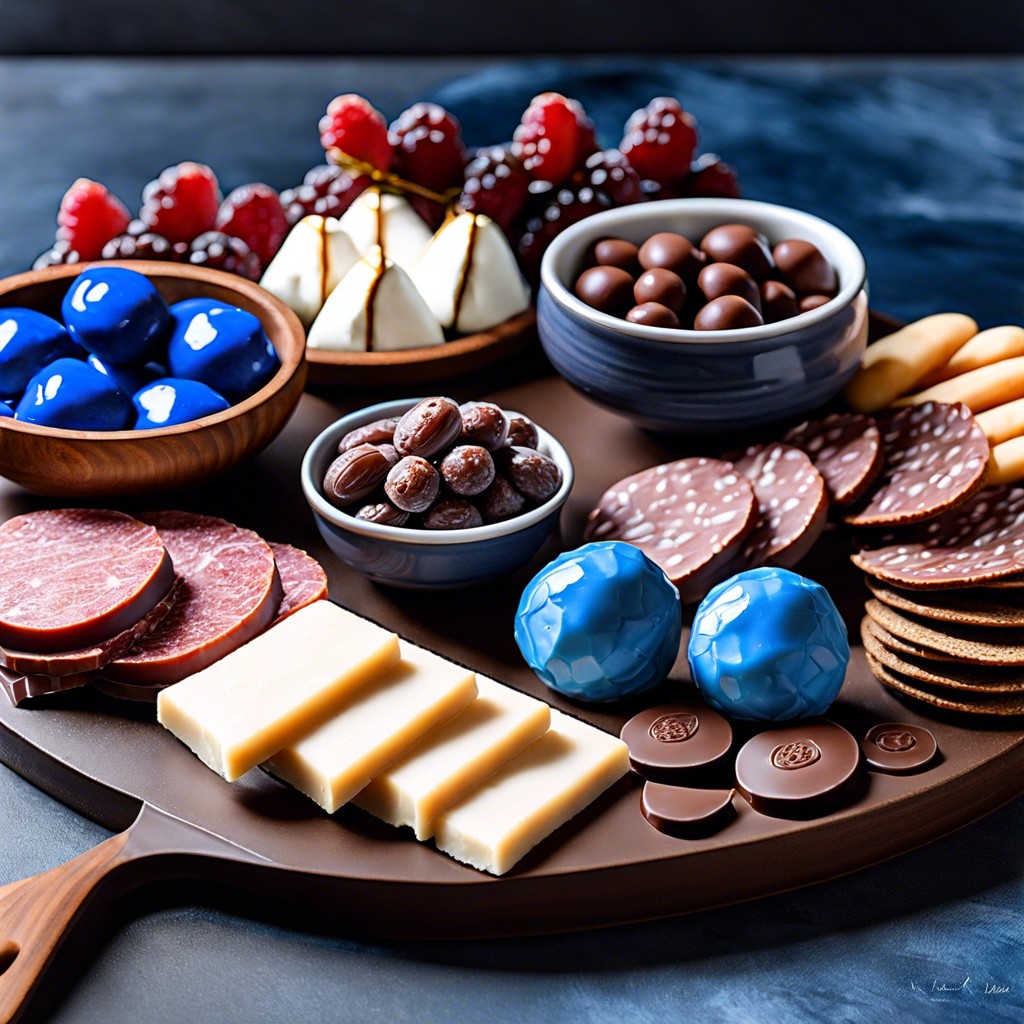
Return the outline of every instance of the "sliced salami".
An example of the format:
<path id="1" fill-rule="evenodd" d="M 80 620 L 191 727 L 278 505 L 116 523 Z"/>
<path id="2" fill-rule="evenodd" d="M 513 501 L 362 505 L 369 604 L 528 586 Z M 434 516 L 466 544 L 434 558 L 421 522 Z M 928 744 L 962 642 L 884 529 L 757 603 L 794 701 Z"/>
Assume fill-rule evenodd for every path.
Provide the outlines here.
<path id="1" fill-rule="evenodd" d="M 621 480 L 607 491 L 589 516 L 584 538 L 588 540 L 623 540 L 639 547 L 662 568 L 677 587 L 684 602 L 701 600 L 709 587 L 726 577 L 742 542 L 753 528 L 757 517 L 757 504 L 751 484 L 728 462 L 707 458 L 689 458 L 658 466 Z"/>
<path id="2" fill-rule="evenodd" d="M 181 581 L 178 599 L 165 619 L 123 657 L 111 662 L 104 670 L 104 676 L 116 682 L 150 685 L 173 683 L 202 669 L 249 641 L 269 625 L 276 615 L 283 593 L 272 550 L 257 534 L 217 518 L 182 512 L 156 512 L 141 517 L 158 530 L 175 563 Z"/>
<path id="3" fill-rule="evenodd" d="M 910 524 L 932 518 L 960 504 L 982 486 L 989 459 L 988 440 L 966 405 L 929 402 L 899 410 L 880 421 L 886 465 L 863 506 L 845 516 L 846 521 L 857 526 L 894 526 Z"/>
<path id="4" fill-rule="evenodd" d="M 141 621 L 167 594 L 175 577 L 172 561 L 155 527 L 121 513 L 107 510 L 70 509 L 33 512 L 12 518 L 0 527 L 0 645 L 19 650 L 42 653 L 70 651 L 106 641 Z"/>
<path id="5" fill-rule="evenodd" d="M 838 413 L 818 421 L 806 422 L 789 431 L 782 440 L 803 451 L 822 475 L 831 501 L 840 506 L 850 505 L 860 499 L 877 478 L 884 464 L 884 458 L 881 435 L 873 419 L 859 414 Z"/>
<path id="6" fill-rule="evenodd" d="M 982 585 L 1024 573 L 1024 487 L 985 488 L 958 508 L 907 532 L 902 539 L 888 538 L 877 548 L 862 550 L 852 556 L 854 563 L 872 576 L 908 589 L 955 588 Z"/>
<path id="7" fill-rule="evenodd" d="M 38 674 L 24 674 L 0 668 L 0 686 L 6 693 L 12 704 L 16 707 L 28 699 L 81 687 L 95 680 L 96 673 L 73 674 L 61 676 L 54 676 Z"/>
<path id="8" fill-rule="evenodd" d="M 283 588 L 283 597 L 272 625 L 281 621 L 308 604 L 327 597 L 328 583 L 326 575 L 321 565 L 304 551 L 290 545 L 271 542 L 269 545 L 274 555 Z"/>
<path id="9" fill-rule="evenodd" d="M 741 457 L 732 460 L 737 470 L 750 481 L 758 504 L 757 524 L 743 542 L 741 556 L 745 569 L 767 565 L 787 568 L 797 563 L 810 549 L 821 533 L 827 520 L 828 504 L 823 478 L 803 451 L 786 444 L 776 443 L 766 446 L 752 446 Z"/>

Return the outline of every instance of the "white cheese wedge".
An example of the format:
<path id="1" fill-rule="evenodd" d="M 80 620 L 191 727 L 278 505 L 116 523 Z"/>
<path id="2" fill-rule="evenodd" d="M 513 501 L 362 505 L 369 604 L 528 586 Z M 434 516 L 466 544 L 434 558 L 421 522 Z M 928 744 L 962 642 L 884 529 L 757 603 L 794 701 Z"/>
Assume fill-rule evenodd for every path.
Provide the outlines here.
<path id="1" fill-rule="evenodd" d="M 330 295 L 308 333 L 308 347 L 319 350 L 364 352 L 395 350 L 443 344 L 444 338 L 441 326 L 420 295 L 404 270 L 389 259 L 381 257 L 381 249 L 377 248 L 354 265 Z"/>
<path id="2" fill-rule="evenodd" d="M 288 745 L 292 744 L 330 719 L 355 691 L 395 665 L 399 658 L 398 636 L 329 602 L 319 600 L 297 612 L 211 666 L 160 692 L 157 704 L 157 720 L 193 750 L 210 767 L 231 782 Z"/>
<path id="3" fill-rule="evenodd" d="M 287 235 L 280 249 L 263 274 L 260 285 L 280 299 L 295 312 L 307 328 L 322 309 L 327 297 L 361 256 L 337 218 L 310 215 L 300 220 Z"/>
<path id="4" fill-rule="evenodd" d="M 546 704 L 492 680 L 477 675 L 478 697 L 449 722 L 431 733 L 355 796 L 352 802 L 394 826 L 411 826 L 419 840 L 429 839 L 434 833 L 435 820 L 443 810 L 471 792 L 546 731 L 550 723 L 550 710 Z"/>
<path id="5" fill-rule="evenodd" d="M 552 710 L 550 729 L 475 791 L 440 815 L 435 830 L 436 847 L 462 862 L 496 875 L 505 874 L 534 846 L 592 802 L 596 797 L 630 770 L 627 747 L 620 739 Z"/>
<path id="6" fill-rule="evenodd" d="M 278 752 L 264 764 L 265 768 L 309 797 L 331 814 L 350 800 L 393 761 L 435 728 L 473 703 L 477 693 L 476 674 L 432 653 L 402 642 L 402 659 L 385 674 L 363 689 L 331 719 L 302 739 Z"/>
<path id="7" fill-rule="evenodd" d="M 377 245 L 383 249 L 385 257 L 406 269 L 410 268 L 431 238 L 431 231 L 409 202 L 401 196 L 371 188 L 362 193 L 341 217 L 341 228 L 348 234 L 360 256 L 366 256 Z"/>
<path id="8" fill-rule="evenodd" d="M 444 223 L 420 255 L 411 272 L 413 282 L 443 327 L 454 328 L 460 333 L 474 333 L 488 329 L 526 310 L 530 304 L 530 288 L 520 272 L 515 257 L 501 228 L 487 216 L 463 213 Z"/>

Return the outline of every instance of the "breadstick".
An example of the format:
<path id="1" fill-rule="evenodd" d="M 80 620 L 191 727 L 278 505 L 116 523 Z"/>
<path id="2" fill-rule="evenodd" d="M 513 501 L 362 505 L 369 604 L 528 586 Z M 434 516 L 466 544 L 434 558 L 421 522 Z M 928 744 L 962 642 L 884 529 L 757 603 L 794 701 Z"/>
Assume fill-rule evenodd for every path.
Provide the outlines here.
<path id="1" fill-rule="evenodd" d="M 976 421 L 988 438 L 991 445 L 998 445 L 1012 438 L 1024 435 L 1024 398 L 993 408 L 976 416 Z"/>
<path id="2" fill-rule="evenodd" d="M 978 413 L 1024 397 L 1024 356 L 990 364 L 896 401 L 893 405 L 900 406 L 919 404 L 930 401 L 946 403 L 961 402 L 969 407 L 973 413 Z"/>
<path id="3" fill-rule="evenodd" d="M 1019 436 L 994 446 L 991 450 L 985 485 L 989 486 L 1010 484 L 1021 481 L 1024 477 L 1024 436 Z"/>
<path id="4" fill-rule="evenodd" d="M 988 329 L 977 334 L 963 345 L 946 364 L 921 379 L 916 386 L 920 389 L 927 388 L 962 374 L 999 361 L 1024 355 L 1024 327 L 1007 325 Z"/>
<path id="5" fill-rule="evenodd" d="M 916 386 L 918 381 L 947 362 L 978 330 L 976 322 L 963 314 L 946 313 L 927 317 L 909 325 L 869 346 L 862 359 L 861 367 L 844 389 L 844 396 L 851 407 L 860 412 L 872 412 L 886 407 Z"/>

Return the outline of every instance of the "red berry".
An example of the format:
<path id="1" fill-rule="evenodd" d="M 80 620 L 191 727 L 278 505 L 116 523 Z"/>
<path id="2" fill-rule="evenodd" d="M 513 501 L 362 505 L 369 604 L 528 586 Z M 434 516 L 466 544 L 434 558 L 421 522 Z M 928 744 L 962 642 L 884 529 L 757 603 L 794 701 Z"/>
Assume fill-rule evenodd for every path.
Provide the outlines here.
<path id="1" fill-rule="evenodd" d="M 318 165 L 307 172 L 302 185 L 283 191 L 280 198 L 287 222 L 291 226 L 307 215 L 340 217 L 351 204 L 372 182 L 368 175 L 354 177 L 335 165 Z"/>
<path id="2" fill-rule="evenodd" d="M 159 177 L 146 185 L 142 193 L 143 203 L 140 216 L 152 232 L 163 236 L 173 243 L 188 242 L 214 227 L 221 196 L 216 176 L 208 166 L 192 162 L 184 162 L 164 170 Z"/>
<path id="3" fill-rule="evenodd" d="M 678 101 L 670 97 L 656 97 L 644 108 L 635 111 L 626 124 L 624 136 L 619 147 L 641 177 L 664 183 L 680 178 L 688 172 L 697 140 L 696 120 L 682 109 Z"/>
<path id="4" fill-rule="evenodd" d="M 459 204 L 464 210 L 489 216 L 506 231 L 522 210 L 527 200 L 530 181 L 519 160 L 506 147 L 496 146 L 476 151 L 476 155 L 465 168 L 465 178 Z"/>
<path id="5" fill-rule="evenodd" d="M 191 243 L 186 261 L 193 264 L 234 273 L 252 280 L 258 280 L 261 275 L 260 259 L 253 253 L 242 239 L 231 237 L 219 231 L 209 231 L 198 236 Z"/>
<path id="6" fill-rule="evenodd" d="M 216 228 L 227 235 L 243 239 L 265 267 L 274 258 L 288 230 L 288 224 L 277 192 L 265 184 L 253 183 L 235 189 L 226 198 L 217 213 Z"/>
<path id="7" fill-rule="evenodd" d="M 391 162 L 392 152 L 384 117 L 364 98 L 356 94 L 346 94 L 335 97 L 329 104 L 326 113 L 319 122 L 320 139 L 325 151 L 336 147 L 352 158 L 367 162 L 380 171 L 388 171 Z"/>
<path id="8" fill-rule="evenodd" d="M 102 254 L 103 260 L 122 259 L 159 260 L 175 260 L 176 256 L 170 242 L 164 237 L 151 233 L 135 234 L 125 233 L 110 240 L 104 247 Z"/>
<path id="9" fill-rule="evenodd" d="M 574 183 L 579 178 L 597 191 L 607 196 L 613 206 L 624 206 L 643 201 L 647 198 L 641 186 L 641 179 L 628 160 L 617 148 L 591 154 L 587 159 L 584 168 L 573 179 Z"/>
<path id="10" fill-rule="evenodd" d="M 57 216 L 57 240 L 68 243 L 68 251 L 76 251 L 82 260 L 93 260 L 99 258 L 105 243 L 115 236 L 124 232 L 131 218 L 126 207 L 100 183 L 84 178 L 78 178 L 63 196 Z"/>
<path id="11" fill-rule="evenodd" d="M 390 125 L 389 138 L 394 151 L 396 173 L 402 178 L 419 184 L 434 191 L 441 192 L 461 182 L 465 161 L 465 150 L 458 121 L 447 111 L 437 104 L 420 102 L 405 111 Z"/>
<path id="12" fill-rule="evenodd" d="M 703 155 L 692 164 L 690 174 L 678 184 L 680 195 L 686 197 L 740 198 L 741 192 L 736 169 L 722 160 L 715 154 L 708 153 Z"/>
<path id="13" fill-rule="evenodd" d="M 513 139 L 513 152 L 522 162 L 524 167 L 532 178 L 549 181 L 555 184 L 563 182 L 588 154 L 595 144 L 593 127 L 579 102 L 554 92 L 547 92 L 534 97 L 515 131 Z"/>

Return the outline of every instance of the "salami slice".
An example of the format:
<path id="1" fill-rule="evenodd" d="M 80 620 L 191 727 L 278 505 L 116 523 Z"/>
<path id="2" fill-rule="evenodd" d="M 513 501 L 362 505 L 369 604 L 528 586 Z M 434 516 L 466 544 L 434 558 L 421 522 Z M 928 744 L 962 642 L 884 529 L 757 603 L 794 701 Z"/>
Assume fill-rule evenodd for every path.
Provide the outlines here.
<path id="1" fill-rule="evenodd" d="M 804 453 L 794 447 L 779 442 L 766 446 L 753 446 L 733 462 L 737 470 L 750 481 L 758 504 L 758 521 L 743 543 L 741 557 L 745 569 L 768 565 L 788 568 L 795 564 L 808 552 L 822 532 L 827 519 L 828 505 L 823 477 Z"/>
<path id="2" fill-rule="evenodd" d="M 34 512 L 11 518 L 0 529 L 0 645 L 19 650 L 42 653 L 71 651 L 108 640 L 139 622 L 166 596 L 174 579 L 173 563 L 155 527 L 121 513 L 107 510 L 70 509 Z"/>
<path id="3" fill-rule="evenodd" d="M 328 583 L 326 575 L 321 565 L 304 551 L 290 545 L 271 542 L 269 545 L 274 555 L 283 588 L 283 596 L 272 626 L 309 604 L 327 597 Z"/>
<path id="4" fill-rule="evenodd" d="M 0 687 L 4 690 L 14 706 L 18 706 L 27 699 L 81 687 L 93 681 L 97 673 L 72 674 L 60 676 L 53 676 L 42 674 L 24 674 L 0 668 Z"/>
<path id="5" fill-rule="evenodd" d="M 902 409 L 880 422 L 883 437 L 885 464 L 878 482 L 862 507 L 844 517 L 848 523 L 859 526 L 894 526 L 914 523 L 932 518 L 962 503 L 982 486 L 989 459 L 988 440 L 966 405 L 928 402 Z"/>
<path id="6" fill-rule="evenodd" d="M 757 517 L 757 505 L 751 485 L 729 462 L 708 458 L 689 458 L 658 466 L 623 479 L 606 492 L 588 518 L 585 540 L 623 540 L 639 547 L 662 568 L 677 587 L 684 602 L 701 600 L 709 588 L 726 577 L 743 540 L 753 528 Z"/>
<path id="7" fill-rule="evenodd" d="M 118 682 L 148 685 L 173 683 L 203 669 L 248 641 L 268 626 L 276 614 L 283 593 L 271 548 L 256 534 L 217 518 L 182 512 L 156 512 L 141 517 L 158 530 L 175 563 L 181 581 L 178 600 L 163 621 L 124 656 L 105 667 L 103 675 Z"/>
<path id="8" fill-rule="evenodd" d="M 803 451 L 822 475 L 831 501 L 840 506 L 850 505 L 863 496 L 877 478 L 884 464 L 884 458 L 881 435 L 873 419 L 859 414 L 838 413 L 818 421 L 805 422 L 789 431 L 782 441 Z"/>

